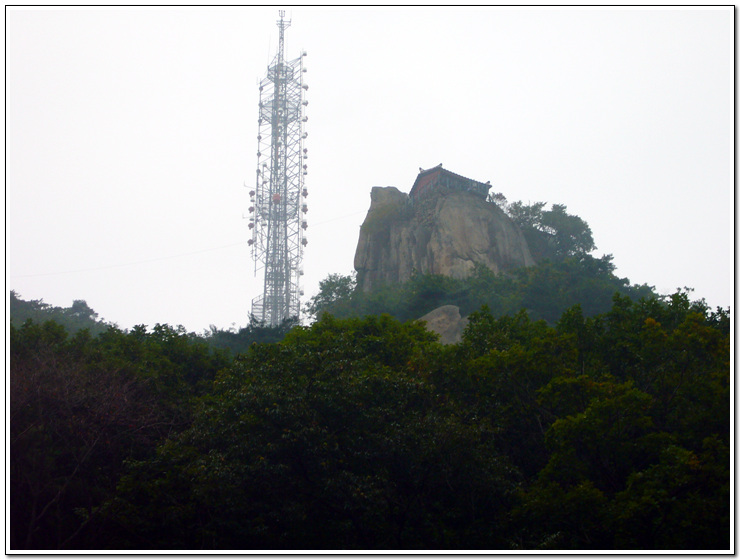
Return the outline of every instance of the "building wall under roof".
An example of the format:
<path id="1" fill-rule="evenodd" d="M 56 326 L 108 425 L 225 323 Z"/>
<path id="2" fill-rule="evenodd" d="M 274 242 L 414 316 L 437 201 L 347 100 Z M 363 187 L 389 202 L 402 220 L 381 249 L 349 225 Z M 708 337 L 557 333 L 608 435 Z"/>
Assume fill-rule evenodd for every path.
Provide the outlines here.
<path id="1" fill-rule="evenodd" d="M 435 168 L 420 172 L 410 192 L 411 198 L 420 198 L 428 195 L 438 188 L 443 187 L 450 190 L 467 191 L 477 194 L 485 198 L 491 185 L 478 182 L 456 174 L 443 169 L 440 165 Z"/>

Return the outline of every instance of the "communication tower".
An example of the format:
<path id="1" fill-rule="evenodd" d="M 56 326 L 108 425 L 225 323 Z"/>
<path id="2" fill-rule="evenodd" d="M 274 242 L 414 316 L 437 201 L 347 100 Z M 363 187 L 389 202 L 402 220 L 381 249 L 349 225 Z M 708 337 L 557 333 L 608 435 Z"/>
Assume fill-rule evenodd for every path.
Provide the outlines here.
<path id="1" fill-rule="evenodd" d="M 267 70 L 267 75 L 260 83 L 256 185 L 250 192 L 249 223 L 250 237 L 248 241 L 255 264 L 255 273 L 264 268 L 264 289 L 262 294 L 252 300 L 252 313 L 256 319 L 270 326 L 277 326 L 287 319 L 299 317 L 303 250 L 308 243 L 304 233 L 307 228 L 306 215 L 308 208 L 305 200 L 308 194 L 304 185 L 307 172 L 307 156 L 305 124 L 309 118 L 305 114 L 308 103 L 303 94 L 309 87 L 303 82 L 305 50 L 298 58 L 288 61 L 284 60 L 284 33 L 292 21 L 284 19 L 285 13 L 281 9 L 277 23 L 279 30 L 278 52 Z"/>

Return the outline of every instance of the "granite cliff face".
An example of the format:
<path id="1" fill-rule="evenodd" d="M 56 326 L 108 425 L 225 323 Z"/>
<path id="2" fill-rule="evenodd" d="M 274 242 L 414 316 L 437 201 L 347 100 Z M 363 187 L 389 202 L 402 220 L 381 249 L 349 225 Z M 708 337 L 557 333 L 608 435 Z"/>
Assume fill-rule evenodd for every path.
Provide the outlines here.
<path id="1" fill-rule="evenodd" d="M 359 286 L 366 291 L 384 283 L 398 283 L 409 279 L 414 271 L 463 278 L 470 274 L 475 263 L 481 263 L 497 273 L 507 270 L 535 264 L 525 240 L 517 226 L 494 204 L 470 192 L 453 191 L 437 193 L 416 201 L 394 187 L 373 187 L 371 193 L 371 205 L 361 229 L 354 261 Z"/>

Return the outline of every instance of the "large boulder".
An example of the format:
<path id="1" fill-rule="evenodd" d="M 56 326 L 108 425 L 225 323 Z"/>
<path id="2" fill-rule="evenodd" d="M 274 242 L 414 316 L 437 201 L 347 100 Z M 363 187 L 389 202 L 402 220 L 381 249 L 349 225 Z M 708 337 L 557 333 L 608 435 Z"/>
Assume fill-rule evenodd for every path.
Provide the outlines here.
<path id="1" fill-rule="evenodd" d="M 408 280 L 415 271 L 424 274 L 438 274 L 459 278 L 468 277 L 476 263 L 481 263 L 496 273 L 535 264 L 521 231 L 497 205 L 473 193 L 457 191 L 443 193 L 416 201 L 394 187 L 372 187 L 371 204 L 361 230 L 354 261 L 359 286 L 366 292 L 383 283 L 399 283 Z"/>
<path id="2" fill-rule="evenodd" d="M 444 344 L 454 344 L 461 341 L 463 331 L 468 322 L 468 318 L 462 318 L 460 312 L 459 307 L 452 305 L 444 305 L 428 313 L 418 320 L 426 322 L 426 329 L 439 335 L 439 341 Z"/>

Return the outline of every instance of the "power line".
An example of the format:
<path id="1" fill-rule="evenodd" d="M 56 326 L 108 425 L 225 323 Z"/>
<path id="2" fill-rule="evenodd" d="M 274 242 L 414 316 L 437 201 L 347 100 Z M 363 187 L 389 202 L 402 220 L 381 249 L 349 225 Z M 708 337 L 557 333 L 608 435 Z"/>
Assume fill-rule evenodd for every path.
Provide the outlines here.
<path id="1" fill-rule="evenodd" d="M 10 274 L 9 278 L 24 278 L 50 276 L 89 272 L 136 265 L 183 257 L 208 252 L 244 245 L 247 242 L 240 242 L 222 246 L 209 248 L 189 252 L 164 256 L 124 263 L 120 263 L 96 267 L 72 270 L 29 274 Z"/>
<path id="2" fill-rule="evenodd" d="M 343 219 L 361 214 L 365 214 L 367 212 L 364 210 L 345 215 L 336 217 L 313 224 L 311 224 L 311 228 L 314 228 L 320 225 L 336 221 Z"/>
<path id="3" fill-rule="evenodd" d="M 172 259 L 240 246 L 246 245 L 245 241 L 225 245 L 202 249 L 185 253 L 181 253 L 122 263 L 80 269 L 29 274 L 9 274 L 8 278 L 26 278 L 51 276 L 89 272 L 149 263 Z M 312 228 L 332 222 L 365 213 L 365 211 L 360 211 L 328 219 L 318 223 L 312 224 Z"/>

